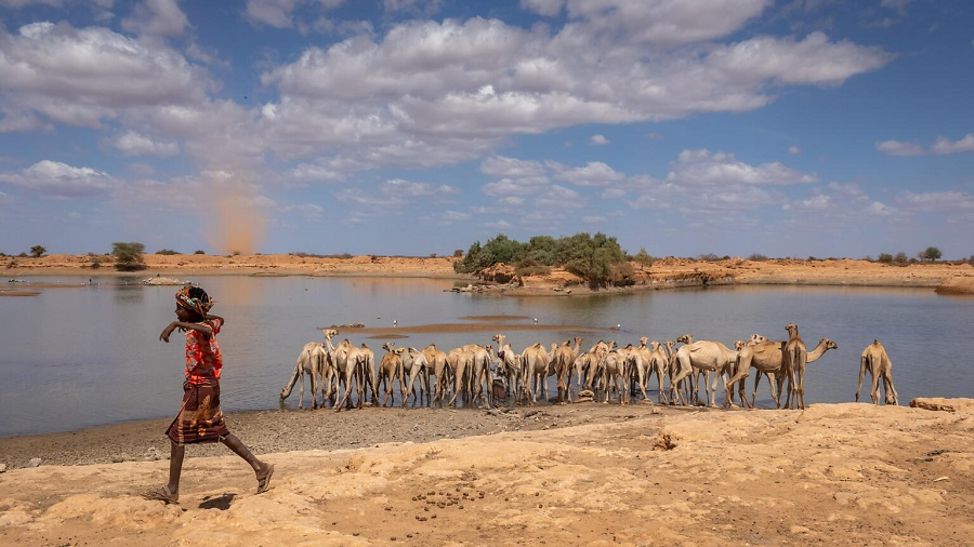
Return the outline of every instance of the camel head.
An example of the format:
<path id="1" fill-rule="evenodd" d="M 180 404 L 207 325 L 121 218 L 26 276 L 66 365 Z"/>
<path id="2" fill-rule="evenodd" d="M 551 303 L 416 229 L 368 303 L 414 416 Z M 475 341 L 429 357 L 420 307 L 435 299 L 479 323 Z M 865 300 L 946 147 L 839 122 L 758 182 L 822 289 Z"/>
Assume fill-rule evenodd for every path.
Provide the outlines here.
<path id="1" fill-rule="evenodd" d="M 661 346 L 660 342 L 653 340 L 650 344 L 651 349 L 655 352 L 659 350 Z"/>
<path id="2" fill-rule="evenodd" d="M 688 344 L 692 343 L 692 338 L 693 340 L 692 334 L 688 333 L 679 336 L 676 341 L 678 343 Z"/>
<path id="3" fill-rule="evenodd" d="M 753 333 L 748 340 L 748 344 L 749 343 L 753 345 L 763 343 L 769 339 L 767 337 L 757 333 Z"/>
<path id="4" fill-rule="evenodd" d="M 745 341 L 741 340 L 736 340 L 735 342 L 734 340 L 734 345 L 735 349 L 739 351 L 743 349 L 746 345 Z"/>
<path id="5" fill-rule="evenodd" d="M 838 349 L 838 347 L 836 343 L 832 340 L 828 338 L 823 337 L 820 341 L 819 343 L 824 345 L 825 349 L 831 350 L 832 349 Z"/>
<path id="6" fill-rule="evenodd" d="M 338 330 L 334 329 L 325 329 L 322 331 L 326 339 L 330 339 L 335 336 L 339 334 Z"/>
<path id="7" fill-rule="evenodd" d="M 795 337 L 798 332 L 798 326 L 797 324 L 792 322 L 793 323 L 788 323 L 785 327 L 785 328 L 788 333 L 790 337 Z"/>
<path id="8" fill-rule="evenodd" d="M 389 352 L 393 352 L 392 346 L 392 342 L 386 342 L 380 347 L 385 350 Z"/>
<path id="9" fill-rule="evenodd" d="M 501 343 L 501 340 L 504 336 L 500 334 L 495 334 L 491 339 L 491 340 L 496 342 Z"/>
<path id="10" fill-rule="evenodd" d="M 644 336 L 642 337 L 640 337 L 639 341 L 641 346 L 646 346 L 649 340 L 648 337 Z"/>

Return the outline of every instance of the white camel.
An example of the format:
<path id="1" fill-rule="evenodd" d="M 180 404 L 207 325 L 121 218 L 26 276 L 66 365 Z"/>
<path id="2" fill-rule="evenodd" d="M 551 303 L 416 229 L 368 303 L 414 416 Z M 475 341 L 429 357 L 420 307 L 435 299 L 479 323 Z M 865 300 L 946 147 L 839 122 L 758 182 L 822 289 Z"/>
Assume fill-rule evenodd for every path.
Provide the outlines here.
<path id="1" fill-rule="evenodd" d="M 873 404 L 879 404 L 879 381 L 883 381 L 884 397 L 886 404 L 898 405 L 898 395 L 893 385 L 892 364 L 886 349 L 877 339 L 874 342 L 866 346 L 861 355 L 858 381 L 854 400 L 858 401 L 865 373 L 869 371 L 871 378 L 871 387 L 870 396 Z"/>
<path id="2" fill-rule="evenodd" d="M 731 349 L 719 341 L 711 341 L 707 340 L 693 341 L 692 336 L 688 334 L 680 336 L 677 340 L 686 344 L 677 350 L 677 359 L 680 364 L 680 376 L 676 377 L 676 381 L 681 380 L 688 374 L 687 370 L 695 370 L 703 372 L 706 376 L 706 388 L 708 392 L 708 402 L 711 407 L 716 407 L 716 389 L 718 379 L 726 373 L 731 372 L 737 360 L 737 351 Z M 731 406 L 731 394 L 725 382 L 725 406 Z"/>
<path id="3" fill-rule="evenodd" d="M 282 403 L 292 392 L 295 383 L 299 383 L 299 400 L 298 409 L 303 408 L 304 388 L 304 375 L 309 376 L 311 387 L 312 408 L 317 410 L 317 380 L 324 364 L 325 356 L 325 350 L 320 342 L 310 342 L 305 344 L 298 356 L 294 370 L 289 382 L 285 385 L 280 394 L 280 399 Z"/>

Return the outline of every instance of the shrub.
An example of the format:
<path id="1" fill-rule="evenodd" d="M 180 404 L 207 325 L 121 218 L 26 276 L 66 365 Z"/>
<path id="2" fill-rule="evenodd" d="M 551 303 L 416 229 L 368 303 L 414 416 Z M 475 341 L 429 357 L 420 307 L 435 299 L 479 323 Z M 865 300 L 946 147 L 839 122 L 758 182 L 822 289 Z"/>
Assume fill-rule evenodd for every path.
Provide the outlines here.
<path id="1" fill-rule="evenodd" d="M 30 255 L 35 258 L 39 258 L 43 256 L 47 252 L 46 248 L 40 245 L 35 245 L 30 248 Z"/>
<path id="2" fill-rule="evenodd" d="M 898 252 L 893 259 L 893 263 L 899 266 L 904 266 L 908 264 L 910 260 L 904 252 Z"/>
<path id="3" fill-rule="evenodd" d="M 719 261 L 721 258 L 717 255 L 713 253 L 708 253 L 706 254 L 702 254 L 698 256 L 699 260 L 710 262 Z"/>
<path id="4" fill-rule="evenodd" d="M 437 258 L 438 256 L 438 254 L 434 252 L 429 254 L 429 258 Z"/>
<path id="5" fill-rule="evenodd" d="M 639 252 L 635 253 L 637 254 L 632 257 L 632 260 L 646 267 L 652 266 L 654 259 L 644 248 L 640 248 Z"/>
<path id="6" fill-rule="evenodd" d="M 526 258 L 519 263 L 516 267 L 516 274 L 522 277 L 545 275 L 550 274 L 550 269 L 547 265 L 540 264 L 535 260 L 531 258 Z"/>
<path id="7" fill-rule="evenodd" d="M 920 254 L 920 258 L 933 262 L 938 260 L 942 257 L 942 253 L 939 248 L 931 246 L 927 248 Z"/>
<path id="8" fill-rule="evenodd" d="M 17 255 L 20 258 L 26 258 L 28 257 L 27 253 L 23 252 L 22 252 Z"/>
<path id="9" fill-rule="evenodd" d="M 464 253 L 462 249 L 456 249 L 453 253 L 453 257 L 455 258 L 459 258 L 463 259 Z"/>
<path id="10" fill-rule="evenodd" d="M 197 250 L 192 254 L 197 255 L 204 255 L 206 254 L 205 251 L 201 250 Z"/>
<path id="11" fill-rule="evenodd" d="M 170 249 L 160 249 L 162 250 L 158 250 L 155 254 L 160 255 L 180 255 L 181 253 L 177 251 Z"/>
<path id="12" fill-rule="evenodd" d="M 881 253 L 878 258 L 878 262 L 886 264 L 890 264 L 892 263 L 894 258 L 892 254 L 888 253 Z"/>
<path id="13" fill-rule="evenodd" d="M 89 267 L 93 269 L 97 269 L 101 268 L 101 258 L 96 256 L 94 256 L 91 261 L 89 265 Z"/>
<path id="14" fill-rule="evenodd" d="M 115 268 L 120 271 L 136 271 L 145 269 L 146 265 L 143 262 L 144 244 L 137 242 L 114 242 L 111 254 L 116 258 Z"/>
<path id="15" fill-rule="evenodd" d="M 594 286 L 605 286 L 612 278 L 611 265 L 625 262 L 626 256 L 614 237 L 609 237 L 602 233 L 591 234 L 579 233 L 572 236 L 555 239 L 549 236 L 538 236 L 531 238 L 528 243 L 522 243 L 500 234 L 482 245 L 479 241 L 472 244 L 462 259 L 454 261 L 454 270 L 459 273 L 474 273 L 501 262 L 516 265 L 520 267 L 561 266 L 584 279 Z"/>
<path id="16" fill-rule="evenodd" d="M 767 261 L 768 257 L 762 254 L 756 253 L 749 255 L 748 260 L 753 261 Z M 809 257 L 810 260 L 814 260 L 814 257 Z"/>
<path id="17" fill-rule="evenodd" d="M 616 286 L 630 286 L 635 284 L 634 270 L 631 264 L 627 262 L 619 262 L 611 265 L 610 270 L 609 282 Z"/>
<path id="18" fill-rule="evenodd" d="M 339 254 L 337 257 L 341 259 L 350 259 L 355 257 L 350 253 L 344 252 L 346 253 Z M 374 261 L 377 257 L 376 255 L 372 255 L 371 258 Z"/>

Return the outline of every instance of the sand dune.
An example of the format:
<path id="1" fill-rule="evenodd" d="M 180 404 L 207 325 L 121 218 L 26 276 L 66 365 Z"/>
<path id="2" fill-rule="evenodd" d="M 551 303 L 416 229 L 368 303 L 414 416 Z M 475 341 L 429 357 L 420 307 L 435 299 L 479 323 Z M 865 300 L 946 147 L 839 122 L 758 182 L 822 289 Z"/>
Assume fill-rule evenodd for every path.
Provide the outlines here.
<path id="1" fill-rule="evenodd" d="M 266 456 L 278 469 L 272 491 L 257 497 L 250 469 L 232 456 L 187 459 L 180 507 L 141 500 L 136 493 L 166 480 L 166 461 L 10 470 L 0 478 L 0 544 L 250 544 L 515 544 L 806 544 L 816 542 L 848 544 L 968 545 L 974 542 L 974 416 L 969 405 L 955 405 L 955 413 L 861 404 L 819 404 L 806 411 L 695 411 L 654 416 L 647 407 L 633 408 L 632 418 L 615 423 L 526 432 L 512 432 L 423 443 L 393 443 L 357 450 L 291 452 Z"/>

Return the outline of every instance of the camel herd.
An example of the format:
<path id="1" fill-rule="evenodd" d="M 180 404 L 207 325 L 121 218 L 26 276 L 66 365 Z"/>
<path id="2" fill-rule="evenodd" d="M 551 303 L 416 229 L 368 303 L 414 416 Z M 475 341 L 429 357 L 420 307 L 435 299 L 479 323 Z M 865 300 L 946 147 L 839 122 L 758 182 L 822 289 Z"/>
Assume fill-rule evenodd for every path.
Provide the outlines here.
<path id="1" fill-rule="evenodd" d="M 734 405 L 734 385 L 741 405 L 753 408 L 760 379 L 766 376 L 776 408 L 805 408 L 804 378 L 806 365 L 821 358 L 826 352 L 839 346 L 825 337 L 809 352 L 794 322 L 785 326 L 789 339 L 777 342 L 757 333 L 731 348 L 718 341 L 694 340 L 689 333 L 663 343 L 640 337 L 638 345 L 629 344 L 622 348 L 602 339 L 583 352 L 581 337 L 547 346 L 537 342 L 516 353 L 502 333 L 492 337 L 493 344 L 469 344 L 443 352 L 432 343 L 422 349 L 384 344 L 385 353 L 377 366 L 374 352 L 364 343 L 357 347 L 345 339 L 336 346 L 332 339 L 339 334 L 335 329 L 323 330 L 325 342 L 308 342 L 301 350 L 291 378 L 279 395 L 282 403 L 299 383 L 299 407 L 304 407 L 304 376 L 310 379 L 312 408 L 318 408 L 318 391 L 322 406 L 330 405 L 335 411 L 364 405 L 371 394 L 371 405 L 394 405 L 393 388 L 398 385 L 402 406 L 460 404 L 486 406 L 517 402 L 536 403 L 539 398 L 548 401 L 548 379 L 553 376 L 557 392 L 554 399 L 560 403 L 600 399 L 606 403 L 613 397 L 623 405 L 638 395 L 650 402 L 647 390 L 655 374 L 659 403 L 688 405 L 700 403 L 699 388 L 704 387 L 709 405 L 716 408 L 717 385 L 723 379 L 726 406 Z M 898 404 L 898 396 L 893 386 L 891 361 L 883 345 L 877 339 L 862 352 L 855 398 L 857 402 L 866 371 L 872 376 L 871 400 L 878 405 L 880 381 L 884 389 L 886 404 Z M 756 370 L 750 401 L 745 396 L 745 383 L 751 368 Z"/>

